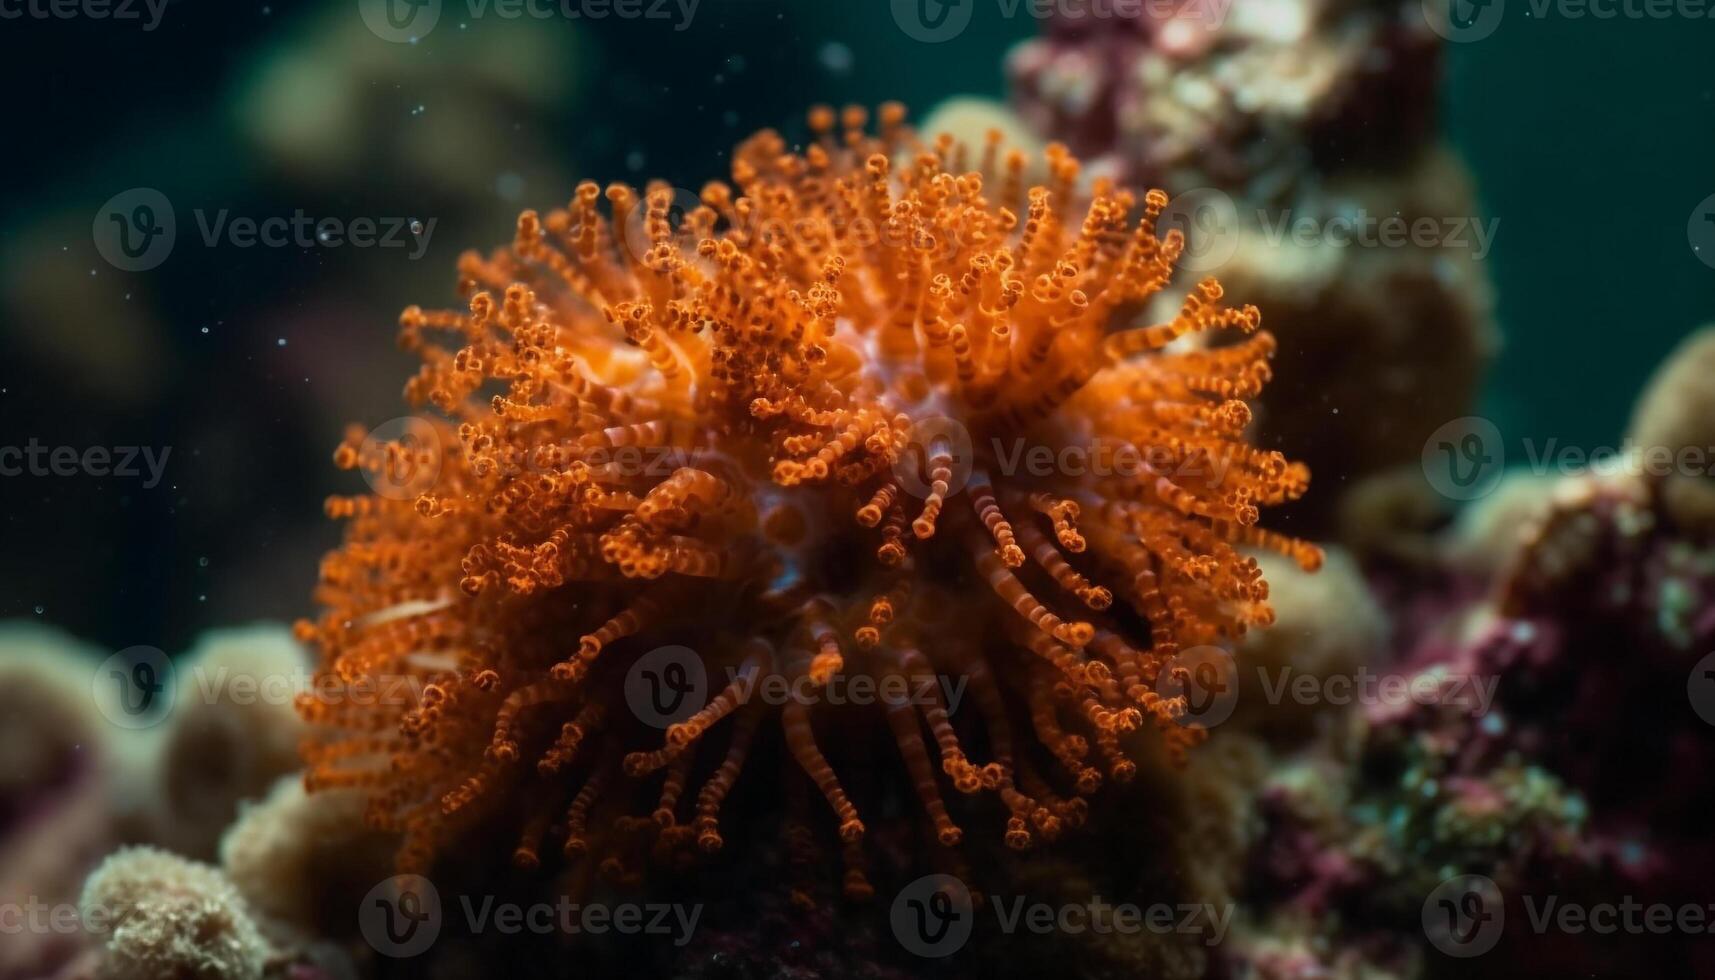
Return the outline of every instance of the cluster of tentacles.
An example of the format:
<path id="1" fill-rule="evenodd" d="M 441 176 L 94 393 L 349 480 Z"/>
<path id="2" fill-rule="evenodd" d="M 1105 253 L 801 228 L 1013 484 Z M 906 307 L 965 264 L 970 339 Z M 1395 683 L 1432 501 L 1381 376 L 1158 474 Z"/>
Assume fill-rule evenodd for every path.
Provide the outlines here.
<path id="1" fill-rule="evenodd" d="M 377 473 L 402 461 L 440 466 L 438 479 L 415 499 L 332 498 L 329 514 L 349 521 L 344 546 L 325 560 L 316 597 L 324 612 L 298 631 L 319 647 L 325 691 L 396 676 L 415 680 L 409 699 L 307 697 L 301 707 L 318 732 L 306 749 L 310 790 L 362 787 L 372 824 L 402 835 L 401 870 L 422 871 L 475 824 L 514 823 L 519 865 L 537 867 L 549 847 L 621 878 L 722 847 L 722 804 L 776 716 L 792 779 L 826 799 L 849 861 L 845 891 L 861 896 L 864 819 L 826 754 L 845 715 L 818 697 L 840 678 L 960 677 L 969 696 L 954 705 L 939 687 L 869 707 L 888 723 L 907 779 L 940 846 L 962 838 L 943 791 L 996 799 L 1009 845 L 1023 848 L 1079 823 L 1100 784 L 1132 775 L 1128 738 L 1160 737 L 1177 758 L 1206 732 L 1180 723 L 1185 699 L 1158 695 L 1157 678 L 1182 648 L 1226 641 L 1271 620 L 1266 585 L 1244 546 L 1278 550 L 1313 569 L 1318 549 L 1258 528 L 1259 508 L 1301 495 L 1308 471 L 1243 439 L 1274 345 L 1254 308 L 1226 309 L 1213 279 L 1197 284 L 1166 323 L 1132 326 L 1168 281 L 1183 238 L 1154 230 L 1167 196 L 1080 183 L 1078 163 L 1060 146 L 1048 150 L 1046 186 L 1025 187 L 1023 154 L 917 138 L 891 104 L 871 136 L 863 109 L 811 113 L 812 143 L 796 154 L 772 131 L 753 136 L 734 156 L 735 189 L 713 182 L 682 216 L 671 188 L 581 185 L 565 210 L 522 214 L 511 248 L 461 259 L 462 310 L 406 310 L 400 343 L 424 362 L 405 390 L 412 405 L 433 406 L 440 443 L 367 444 L 356 430 L 336 452 L 337 465 Z M 701 708 L 663 731 L 640 723 L 624 694 L 628 667 L 667 642 L 692 648 L 711 681 Z M 1118 448 L 1133 466 L 1064 466 L 1065 450 Z M 796 693 L 783 704 L 754 696 L 755 677 L 785 679 Z M 1020 465 L 1036 446 L 1055 451 L 1049 473 Z"/>

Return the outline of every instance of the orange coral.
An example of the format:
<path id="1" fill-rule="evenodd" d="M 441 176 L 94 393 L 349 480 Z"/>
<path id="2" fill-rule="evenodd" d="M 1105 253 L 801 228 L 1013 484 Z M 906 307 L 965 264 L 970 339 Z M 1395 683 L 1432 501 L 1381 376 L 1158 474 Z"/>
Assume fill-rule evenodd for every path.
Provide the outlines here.
<path id="1" fill-rule="evenodd" d="M 1176 722 L 1185 703 L 1156 694 L 1157 675 L 1181 648 L 1230 639 L 1272 619 L 1258 565 L 1234 546 L 1277 549 L 1313 569 L 1318 549 L 1258 528 L 1258 508 L 1300 496 L 1308 471 L 1242 440 L 1274 346 L 1254 308 L 1224 309 L 1216 282 L 1200 282 L 1168 323 L 1122 330 L 1166 284 L 1183 239 L 1153 232 L 1166 195 L 1135 196 L 1098 180 L 1077 219 L 1079 164 L 1060 146 L 1048 150 L 1048 186 L 1024 189 L 1025 159 L 992 136 L 975 161 L 948 136 L 924 146 L 890 104 L 872 137 L 864 110 L 812 112 L 815 141 L 799 155 L 766 131 L 737 151 L 732 189 L 714 182 L 675 228 L 670 188 L 607 188 L 583 184 L 566 210 L 522 214 L 511 249 L 460 260 L 465 311 L 406 310 L 400 343 L 424 361 L 405 394 L 444 413 L 441 474 L 418 499 L 332 498 L 329 513 L 350 520 L 344 546 L 325 560 L 317 598 L 326 611 L 299 631 L 320 646 L 324 691 L 405 674 L 423 685 L 410 704 L 316 696 L 302 706 L 321 734 L 307 747 L 309 788 L 365 787 L 373 825 L 402 833 L 401 868 L 419 871 L 477 822 L 515 821 L 518 864 L 534 868 L 551 841 L 570 859 L 591 851 L 608 874 L 629 879 L 647 856 L 668 860 L 722 847 L 721 810 L 769 716 L 779 714 L 786 750 L 833 811 L 848 860 L 847 893 L 869 891 L 859 864 L 866 825 L 824 750 L 831 717 L 816 697 L 839 678 L 961 677 L 974 712 L 957 713 L 938 691 L 880 703 L 913 788 L 941 846 L 962 838 L 941 788 L 999 799 L 1009 844 L 1022 848 L 1080 822 L 1091 792 L 1135 772 L 1124 743 L 1149 724 L 1177 757 L 1204 733 Z M 711 677 L 733 679 L 661 737 L 626 710 L 625 672 L 644 650 L 683 639 Z M 1127 448 L 1136 465 L 1020 472 L 1010 446 Z M 339 466 L 376 469 L 411 451 L 398 444 L 365 452 L 355 432 L 335 455 Z M 782 707 L 752 697 L 758 675 L 795 685 Z M 1230 346 L 1203 345 L 1189 335 L 1218 330 L 1244 335 Z"/>

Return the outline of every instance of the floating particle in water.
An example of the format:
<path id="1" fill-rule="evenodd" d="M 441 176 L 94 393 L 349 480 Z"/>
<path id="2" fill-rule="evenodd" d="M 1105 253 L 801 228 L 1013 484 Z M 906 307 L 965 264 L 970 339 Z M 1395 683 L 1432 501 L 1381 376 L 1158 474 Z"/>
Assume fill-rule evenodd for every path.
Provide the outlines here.
<path id="1" fill-rule="evenodd" d="M 626 165 L 628 170 L 632 172 L 638 172 L 642 170 L 646 164 L 646 156 L 640 150 L 633 150 L 626 156 Z"/>
<path id="2" fill-rule="evenodd" d="M 849 46 L 837 41 L 830 41 L 822 46 L 818 53 L 818 59 L 823 67 L 832 74 L 842 76 L 848 74 L 854 66 L 855 57 Z"/>
<path id="3" fill-rule="evenodd" d="M 424 224 L 419 220 L 414 219 L 409 223 L 410 230 L 413 235 L 421 235 L 424 230 Z"/>

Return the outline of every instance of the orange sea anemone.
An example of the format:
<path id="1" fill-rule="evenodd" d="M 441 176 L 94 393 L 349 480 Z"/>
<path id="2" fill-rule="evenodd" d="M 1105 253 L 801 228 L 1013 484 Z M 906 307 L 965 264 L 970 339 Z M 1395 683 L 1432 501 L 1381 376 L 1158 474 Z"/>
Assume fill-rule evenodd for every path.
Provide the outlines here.
<path id="1" fill-rule="evenodd" d="M 955 808 L 961 817 L 1005 814 L 1005 842 L 1020 849 L 1079 823 L 1100 784 L 1132 775 L 1131 739 L 1162 738 L 1175 758 L 1204 734 L 1155 683 L 1182 649 L 1225 642 L 1272 619 L 1258 566 L 1239 546 L 1277 550 L 1314 569 L 1319 550 L 1258 527 L 1259 509 L 1303 494 L 1308 470 L 1242 438 L 1274 348 L 1254 308 L 1224 309 L 1214 280 L 1199 282 L 1168 323 L 1131 325 L 1168 281 L 1183 238 L 1154 232 L 1166 195 L 1135 196 L 1102 180 L 1081 191 L 1078 164 L 1061 146 L 1048 149 L 1046 186 L 1025 188 L 1023 154 L 918 139 L 891 104 L 870 136 L 864 110 L 812 112 L 813 143 L 795 154 L 775 132 L 759 133 L 736 151 L 733 188 L 712 182 L 678 222 L 671 188 L 611 186 L 581 185 L 566 210 L 522 214 L 511 248 L 460 260 L 462 310 L 406 310 L 400 343 L 424 362 L 405 395 L 441 415 L 428 438 L 377 443 L 353 431 L 335 461 L 377 475 L 405 463 L 440 467 L 411 500 L 388 494 L 329 500 L 329 514 L 349 520 L 344 546 L 326 559 L 316 595 L 324 613 L 298 630 L 320 647 L 322 682 L 301 708 L 319 733 L 307 748 L 309 788 L 363 787 L 372 824 L 401 834 L 400 870 L 420 871 L 475 826 L 514 826 L 517 864 L 536 868 L 548 846 L 621 879 L 723 847 L 722 805 L 777 719 L 792 792 L 820 793 L 848 858 L 846 893 L 863 896 L 864 819 L 835 762 L 879 758 L 847 743 L 854 715 L 883 720 L 939 846 L 962 839 L 944 790 L 996 802 Z M 626 685 L 667 643 L 708 686 L 663 730 L 641 720 Z M 935 675 L 960 679 L 968 711 L 936 685 L 870 701 L 831 695 L 837 681 L 889 682 Z M 771 679 L 791 693 L 771 700 L 756 693 Z"/>

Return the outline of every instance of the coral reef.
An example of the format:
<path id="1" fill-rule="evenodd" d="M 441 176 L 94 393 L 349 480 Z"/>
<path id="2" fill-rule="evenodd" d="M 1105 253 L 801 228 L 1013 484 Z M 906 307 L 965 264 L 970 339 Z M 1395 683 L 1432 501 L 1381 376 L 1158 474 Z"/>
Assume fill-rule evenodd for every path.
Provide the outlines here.
<path id="1" fill-rule="evenodd" d="M 1289 684 L 1304 676 L 1319 680 L 1351 674 L 1374 659 L 1389 639 L 1390 621 L 1364 579 L 1360 567 L 1344 549 L 1330 547 L 1321 572 L 1311 576 L 1269 555 L 1259 559 L 1271 588 L 1271 603 L 1277 615 L 1273 628 L 1248 634 L 1238 653 L 1246 669 L 1240 673 L 1237 721 L 1249 730 L 1267 732 L 1273 740 L 1289 739 L 1293 733 L 1315 724 L 1324 713 L 1320 706 L 1271 697 L 1261 678 L 1268 676 Z"/>
<path id="2" fill-rule="evenodd" d="M 31 900 L 46 906 L 74 905 L 86 871 L 126 834 L 126 794 L 116 791 L 127 769 L 123 743 L 95 709 L 90 697 L 90 676 L 100 658 L 94 650 L 52 630 L 32 624 L 0 624 L 0 907 L 24 909 Z M 73 962 L 86 945 L 81 936 L 68 932 L 20 931 L 0 941 L 0 978 L 48 976 Z"/>
<path id="3" fill-rule="evenodd" d="M 308 662 L 284 626 L 261 626 L 212 631 L 174 664 L 170 710 L 147 725 L 133 721 L 119 708 L 115 686 L 106 683 L 104 654 L 48 628 L 22 623 L 0 625 L 0 720 L 11 753 L 0 765 L 0 903 L 34 917 L 0 946 L 0 977 L 81 976 L 94 969 L 118 978 L 255 975 L 247 957 L 185 973 L 170 948 L 193 940 L 171 938 L 165 920 L 118 939 L 108 923 L 55 921 L 51 916 L 77 908 L 86 877 L 105 855 L 124 845 L 147 845 L 131 872 L 113 864 L 92 901 L 117 901 L 112 889 L 139 889 L 137 875 L 168 874 L 188 896 L 220 878 L 212 868 L 170 873 L 168 850 L 208 859 L 245 801 L 261 796 L 274 781 L 298 768 L 297 743 L 303 732 L 293 709 L 292 685 L 308 678 Z M 125 948 L 110 956 L 100 950 L 109 936 Z M 302 958 L 289 942 L 269 955 Z M 159 954 L 129 947 L 134 938 L 148 947 L 165 944 Z"/>
<path id="4" fill-rule="evenodd" d="M 237 816 L 241 802 L 262 798 L 277 779 L 299 768 L 298 746 L 305 733 L 294 709 L 293 695 L 309 676 L 309 662 L 286 628 L 272 625 L 210 632 L 176 662 L 181 689 L 160 750 L 157 825 L 152 841 L 180 854 L 204 860 L 213 859 L 222 835 Z"/>
<path id="5" fill-rule="evenodd" d="M 1342 487 L 1411 459 L 1437 424 L 1466 414 L 1495 341 L 1487 276 L 1479 263 L 1497 226 L 1481 221 L 1464 167 L 1437 143 L 1433 123 L 1441 51 L 1415 0 L 1282 0 L 1255 4 L 1183 3 L 1173 15 L 1149 5 L 1115 25 L 1076 4 L 1061 8 L 1043 36 L 1016 49 L 1008 64 L 1019 112 L 1040 132 L 1091 158 L 1094 168 L 1137 186 L 1165 186 L 1184 196 L 1186 211 L 1172 216 L 1191 238 L 1188 254 L 1232 289 L 1269 312 L 1270 329 L 1281 339 L 1279 384 L 1258 405 L 1260 444 L 1295 447 L 1326 487 Z M 1339 494 L 1324 493 L 1297 509 L 1308 518 L 1329 519 Z M 1391 241 L 1379 231 L 1384 220 L 1401 232 Z"/>
<path id="6" fill-rule="evenodd" d="M 358 908 L 361 896 L 391 872 L 390 841 L 361 827 L 362 796 L 358 793 L 326 794 L 312 800 L 304 790 L 302 777 L 295 774 L 279 781 L 265 799 L 247 806 L 220 841 L 220 866 L 251 907 L 270 922 L 309 935 L 339 935 L 352 928 L 352 910 Z"/>
<path id="7" fill-rule="evenodd" d="M 1205 278 L 1163 324 L 1128 326 L 1169 279 L 1184 236 L 1153 227 L 1168 199 L 1099 182 L 1084 196 L 1077 162 L 1059 145 L 1046 150 L 1047 184 L 1025 187 L 1026 159 L 993 134 L 977 149 L 945 137 L 923 143 L 889 105 L 872 137 L 863 109 L 812 112 L 813 140 L 801 156 L 766 131 L 735 154 L 734 189 L 711 183 L 675 228 L 671 189 L 607 188 L 580 187 L 567 210 L 522 215 L 512 248 L 460 262 L 466 310 L 404 312 L 401 344 L 425 362 L 405 393 L 451 418 L 426 436 L 380 442 L 353 431 L 334 459 L 395 492 L 329 500 L 329 514 L 349 520 L 345 547 L 326 559 L 316 594 L 325 611 L 298 631 L 318 646 L 330 690 L 400 677 L 422 687 L 420 699 L 303 698 L 318 735 L 308 752 L 310 790 L 364 788 L 371 825 L 401 834 L 400 869 L 424 871 L 455 839 L 511 824 L 516 865 L 536 869 L 549 845 L 571 860 L 592 852 L 607 878 L 633 880 L 647 858 L 674 865 L 724 845 L 720 816 L 770 707 L 750 686 L 780 679 L 795 692 L 777 709 L 785 750 L 800 771 L 788 794 L 813 788 L 835 815 L 848 895 L 867 895 L 861 810 L 825 752 L 869 762 L 819 726 L 862 730 L 829 690 L 846 677 L 876 684 L 932 675 L 968 681 L 976 711 L 953 718 L 941 696 L 892 699 L 882 713 L 939 846 L 963 839 L 940 787 L 999 799 L 1010 847 L 1023 848 L 1084 821 L 1091 792 L 1136 773 L 1125 744 L 1150 725 L 1175 758 L 1204 735 L 1154 684 L 1182 648 L 1234 640 L 1272 618 L 1258 563 L 1237 546 L 1282 552 L 1306 570 L 1321 564 L 1318 548 L 1258 527 L 1259 510 L 1303 494 L 1308 470 L 1242 440 L 1275 347 L 1253 307 L 1223 308 L 1221 286 Z M 652 730 L 626 696 L 627 667 L 662 644 L 687 644 L 672 669 L 713 679 L 693 713 Z M 1059 461 L 1035 473 L 1016 454 L 1039 449 Z M 411 471 L 435 476 L 404 493 L 391 480 Z M 1220 332 L 1239 337 L 1223 347 L 1195 343 Z"/>
<path id="8" fill-rule="evenodd" d="M 1247 900 L 1264 923 L 1228 950 L 1235 960 L 1264 975 L 1350 975 L 1358 966 L 1410 975 L 1452 975 L 1454 961 L 1422 948 L 1415 938 L 1420 909 L 1440 882 L 1459 873 L 1489 877 L 1503 897 L 1508 925 L 1482 957 L 1458 961 L 1461 975 L 1703 975 L 1715 966 L 1696 932 L 1626 929 L 1568 935 L 1531 926 L 1530 913 L 1552 901 L 1588 908 L 1625 901 L 1641 908 L 1702 908 L 1715 856 L 1701 827 L 1712 798 L 1706 778 L 1715 748 L 1715 688 L 1701 674 L 1700 661 L 1715 644 L 1715 528 L 1677 517 L 1671 487 L 1707 479 L 1704 473 L 1651 474 L 1635 466 L 1556 478 L 1516 474 L 1424 549 L 1377 550 L 1367 569 L 1395 627 L 1395 671 L 1434 684 L 1449 696 L 1362 706 L 1348 735 L 1285 760 L 1259 795 L 1268 827 L 1254 855 Z M 1707 355 L 1706 334 L 1683 345 L 1640 399 L 1630 437 L 1641 451 L 1701 449 L 1711 436 L 1709 418 L 1681 414 L 1680 407 L 1706 400 L 1715 376 L 1698 366 Z M 1453 684 L 1488 685 L 1486 700 L 1452 696 Z"/>
<path id="9" fill-rule="evenodd" d="M 1161 4 L 1113 7 L 1115 24 L 1079 2 L 1060 6 L 1044 37 L 1015 49 L 1008 64 L 1025 118 L 1037 131 L 1068 139 L 1070 148 L 1123 181 L 1141 186 L 1242 188 L 1246 199 L 1279 201 L 1303 184 L 1345 168 L 1389 161 L 1432 138 L 1439 44 L 1415 6 L 1391 0 L 1283 0 L 1265 3 L 1210 4 L 1187 0 L 1169 15 Z"/>
<path id="10" fill-rule="evenodd" d="M 117 980 L 261 980 L 271 952 L 242 900 L 218 870 L 154 848 L 139 847 L 118 851 L 90 876 L 79 906 L 86 923 L 100 923 L 107 947 L 97 976 Z"/>

